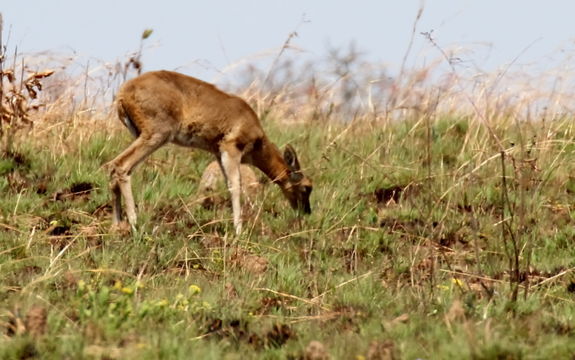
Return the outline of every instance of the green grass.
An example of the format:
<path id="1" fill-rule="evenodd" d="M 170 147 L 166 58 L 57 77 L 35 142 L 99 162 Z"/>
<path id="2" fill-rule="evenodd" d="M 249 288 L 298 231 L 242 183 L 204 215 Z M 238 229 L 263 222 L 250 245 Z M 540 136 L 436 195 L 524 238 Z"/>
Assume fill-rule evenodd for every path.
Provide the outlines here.
<path id="1" fill-rule="evenodd" d="M 268 184 L 250 211 L 243 236 L 234 237 L 230 209 L 224 205 L 203 209 L 195 193 L 203 169 L 211 159 L 210 154 L 170 145 L 160 150 L 134 172 L 133 184 L 139 215 L 139 232 L 128 236 L 110 233 L 108 178 L 100 167 L 129 143 L 128 135 L 97 131 L 81 140 L 68 139 L 78 151 L 63 151 L 61 146 L 32 140 L 19 144 L 20 159 L 6 153 L 0 161 L 0 295 L 0 359 L 44 358 L 182 359 L 303 358 L 309 342 L 318 340 L 333 359 L 523 359 L 570 358 L 575 352 L 575 292 L 573 232 L 573 139 L 559 122 L 554 130 L 539 134 L 535 125 L 500 124 L 496 130 L 506 148 L 507 189 L 503 187 L 500 155 L 483 126 L 464 118 L 444 117 L 430 123 L 413 121 L 348 127 L 322 124 L 284 125 L 268 120 L 265 125 L 270 137 L 280 146 L 290 142 L 297 150 L 303 167 L 314 182 L 311 216 L 299 219 L 274 185 Z M 517 300 L 512 302 L 511 271 L 512 237 L 519 248 L 520 287 Z M 34 324 L 31 313 L 38 308 L 46 312 L 46 326 Z M 90 184 L 89 195 L 70 195 L 70 189 L 81 183 Z M 502 209 L 502 193 L 510 199 Z M 502 211 L 507 225 L 502 232 Z"/>

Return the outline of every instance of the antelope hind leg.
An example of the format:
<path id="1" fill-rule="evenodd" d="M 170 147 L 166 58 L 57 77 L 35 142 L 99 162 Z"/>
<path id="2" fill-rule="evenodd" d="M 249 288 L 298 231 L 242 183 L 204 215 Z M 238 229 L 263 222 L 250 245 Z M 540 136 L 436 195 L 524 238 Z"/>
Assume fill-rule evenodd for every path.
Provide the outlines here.
<path id="1" fill-rule="evenodd" d="M 148 138 L 138 137 L 132 144 L 113 160 L 109 164 L 111 171 L 111 185 L 113 201 L 113 224 L 116 224 L 122 220 L 121 211 L 121 197 L 125 199 L 126 213 L 130 225 L 135 228 L 137 218 L 134 200 L 131 187 L 130 175 L 134 167 L 143 161 L 148 156 L 160 147 L 166 142 L 167 136 L 161 134 L 157 134 Z"/>

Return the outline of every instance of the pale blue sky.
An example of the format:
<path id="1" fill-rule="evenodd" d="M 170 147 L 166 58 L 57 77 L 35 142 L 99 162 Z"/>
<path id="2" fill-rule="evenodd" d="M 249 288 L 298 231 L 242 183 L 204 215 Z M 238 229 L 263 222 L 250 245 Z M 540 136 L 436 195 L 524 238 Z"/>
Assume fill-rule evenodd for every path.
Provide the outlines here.
<path id="1" fill-rule="evenodd" d="M 352 41 L 373 60 L 397 70 L 408 46 L 412 26 L 420 4 L 420 0 L 343 1 L 294 0 L 194 1 L 105 0 L 93 1 L 68 0 L 5 1 L 0 10 L 3 14 L 5 38 L 10 34 L 9 45 L 27 53 L 48 50 L 66 54 L 77 53 L 85 59 L 92 57 L 105 61 L 114 61 L 137 49 L 139 36 L 144 28 L 154 28 L 154 33 L 148 43 L 151 47 L 144 52 L 145 69 L 175 69 L 210 80 L 229 64 L 280 48 L 290 32 L 297 30 L 299 36 L 291 43 L 305 51 L 306 56 L 325 56 L 328 43 L 335 47 L 345 46 Z M 560 50 L 571 54 L 575 37 L 575 1 L 569 0 L 427 0 L 408 64 L 421 63 L 439 55 L 418 32 L 432 31 L 437 43 L 446 48 L 456 45 L 472 50 L 465 54 L 465 60 L 487 69 L 498 67 L 510 62 L 528 47 L 517 63 L 521 64 L 535 62 L 542 69 L 551 64 L 550 56 L 555 58 L 563 56 Z M 212 69 L 200 67 L 197 62 Z"/>

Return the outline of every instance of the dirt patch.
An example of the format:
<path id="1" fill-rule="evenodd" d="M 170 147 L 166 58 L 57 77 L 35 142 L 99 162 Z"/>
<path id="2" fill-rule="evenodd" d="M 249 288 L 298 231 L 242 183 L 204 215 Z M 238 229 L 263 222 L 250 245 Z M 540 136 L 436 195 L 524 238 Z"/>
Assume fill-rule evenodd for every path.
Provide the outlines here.
<path id="1" fill-rule="evenodd" d="M 409 234 L 417 234 L 421 228 L 426 226 L 426 222 L 418 218 L 410 219 L 404 219 L 389 217 L 385 217 L 379 220 L 379 226 L 385 229 L 390 232 L 399 232 Z"/>
<path id="2" fill-rule="evenodd" d="M 265 273 L 268 267 L 268 261 L 266 258 L 252 254 L 245 250 L 240 248 L 236 248 L 232 253 L 230 257 L 230 263 L 233 268 L 243 269 L 250 273 L 256 275 L 260 275 Z"/>
<path id="3" fill-rule="evenodd" d="M 46 194 L 48 191 L 48 181 L 45 179 L 41 179 L 36 185 L 36 193 L 39 195 L 46 195 Z"/>
<path id="4" fill-rule="evenodd" d="M 386 205 L 392 201 L 396 203 L 400 202 L 401 195 L 405 188 L 404 186 L 392 186 L 390 187 L 386 187 L 378 188 L 374 190 L 373 195 L 377 204 Z"/>
<path id="5" fill-rule="evenodd" d="M 3 151 L 2 154 L 2 158 L 10 162 L 12 166 L 7 166 L 4 171 L 1 175 L 7 173 L 5 172 L 13 171 L 17 169 L 30 169 L 31 165 L 31 161 L 23 154 L 15 151 Z"/>
<path id="6" fill-rule="evenodd" d="M 67 218 L 61 218 L 61 214 L 56 213 L 46 219 L 43 219 L 41 227 L 42 227 L 45 234 L 51 236 L 64 236 L 71 235 L 71 226 L 74 222 Z"/>
<path id="7" fill-rule="evenodd" d="M 439 237 L 438 242 L 442 247 L 451 248 L 458 244 L 465 246 L 469 244 L 470 240 L 470 235 L 468 229 L 464 227 L 454 230 L 450 230 L 444 233 Z"/>
<path id="8" fill-rule="evenodd" d="M 421 186 L 418 184 L 411 183 L 407 185 L 394 185 L 379 187 L 370 193 L 366 194 L 378 207 L 386 206 L 399 203 L 404 200 L 408 199 L 418 194 Z"/>
<path id="9" fill-rule="evenodd" d="M 51 179 L 51 171 L 44 174 L 36 174 L 32 173 L 32 161 L 25 155 L 21 153 L 12 151 L 13 152 L 3 152 L 0 157 L 0 176 L 5 176 L 11 191 L 16 192 L 20 192 L 24 190 L 33 189 L 38 194 L 43 195 L 47 193 L 48 185 Z"/>
<path id="10" fill-rule="evenodd" d="M 289 340 L 297 337 L 295 332 L 289 325 L 276 323 L 268 330 L 260 334 L 250 330 L 249 324 L 245 321 L 234 319 L 227 321 L 217 318 L 208 321 L 206 328 L 206 335 L 210 335 L 215 336 L 221 339 L 227 339 L 237 343 L 243 342 L 251 345 L 258 350 L 268 347 L 279 348 L 286 344 Z"/>
<path id="11" fill-rule="evenodd" d="M 68 243 L 70 239 L 69 239 L 73 234 L 72 230 L 72 226 L 78 222 L 65 218 L 61 218 L 59 213 L 52 216 L 47 219 L 44 219 L 42 227 L 44 234 L 49 236 L 49 240 L 51 245 L 60 250 L 64 248 Z"/>
<path id="12" fill-rule="evenodd" d="M 562 266 L 560 266 L 548 271 L 542 271 L 536 268 L 530 268 L 530 271 L 524 271 L 520 272 L 520 281 L 524 281 L 528 278 L 532 284 L 541 282 L 551 278 L 557 277 L 566 272 L 570 270 Z"/>
<path id="13" fill-rule="evenodd" d="M 20 272 L 26 275 L 35 275 L 40 274 L 43 270 L 42 268 L 36 265 L 25 265 L 27 266 L 23 266 L 20 270 Z"/>
<path id="14" fill-rule="evenodd" d="M 105 218 L 109 217 L 112 213 L 112 206 L 110 203 L 106 202 L 106 203 L 100 205 L 92 212 L 92 216 L 93 216 L 99 219 Z"/>
<path id="15" fill-rule="evenodd" d="M 179 232 L 187 234 L 202 226 L 202 222 L 198 223 L 190 213 L 194 208 L 190 209 L 179 203 L 165 203 L 155 209 L 152 218 L 155 223 L 161 225 L 165 231 L 172 231 L 175 233 L 179 233 Z M 209 226 L 206 228 L 202 228 L 204 233 L 211 233 Z"/>
<path id="16" fill-rule="evenodd" d="M 530 271 L 523 270 L 519 271 L 518 274 L 514 272 L 510 272 L 507 270 L 495 273 L 490 277 L 497 280 L 510 280 L 514 282 L 523 283 L 528 280 L 532 286 L 534 285 L 551 278 L 555 277 L 568 270 L 564 267 L 560 266 L 548 271 L 542 271 L 538 269 L 533 267 L 528 270 Z"/>
<path id="17" fill-rule="evenodd" d="M 189 219 L 190 216 L 184 206 L 177 206 L 173 204 L 169 203 L 158 208 L 154 213 L 153 218 L 154 222 L 166 223 L 170 224 L 184 219 Z"/>
<path id="18" fill-rule="evenodd" d="M 26 316 L 26 326 L 29 334 L 33 337 L 38 337 L 44 334 L 46 330 L 47 314 L 47 309 L 41 306 L 33 306 L 28 312 Z"/>
<path id="19" fill-rule="evenodd" d="M 361 321 L 365 320 L 369 314 L 362 308 L 358 306 L 346 305 L 340 305 L 334 307 L 334 319 L 339 322 L 341 327 L 343 330 L 356 331 L 359 329 L 359 325 Z"/>
<path id="20" fill-rule="evenodd" d="M 79 182 L 71 185 L 69 188 L 60 190 L 53 194 L 53 200 L 56 201 L 79 200 L 77 199 L 88 200 L 90 193 L 96 188 L 93 184 L 89 182 Z"/>
<path id="21" fill-rule="evenodd" d="M 260 302 L 260 307 L 254 311 L 254 314 L 263 315 L 271 313 L 272 311 L 276 311 L 286 307 L 292 302 L 288 299 L 280 297 L 264 297 Z"/>
<path id="22" fill-rule="evenodd" d="M 122 238 L 126 238 L 130 237 L 132 232 L 132 228 L 130 224 L 126 221 L 125 220 L 112 225 L 109 230 L 109 233 L 119 237 Z"/>
<path id="23" fill-rule="evenodd" d="M 83 194 L 89 193 L 94 189 L 94 185 L 92 183 L 86 182 L 78 182 L 80 183 L 75 183 L 70 186 L 70 192 L 73 194 L 77 196 Z"/>
<path id="24" fill-rule="evenodd" d="M 460 212 L 469 213 L 474 213 L 475 210 L 473 206 L 467 203 L 456 204 L 457 211 L 458 209 Z"/>
<path id="25" fill-rule="evenodd" d="M 215 195 L 206 196 L 202 198 L 201 205 L 205 210 L 211 210 L 220 209 L 226 207 L 231 207 L 231 200 L 226 197 L 222 195 L 213 194 Z"/>
<path id="26" fill-rule="evenodd" d="M 55 279 L 55 280 L 52 285 L 55 291 L 61 291 L 74 290 L 78 287 L 77 286 L 79 280 L 77 276 L 72 272 L 68 271 L 61 276 Z"/>
<path id="27" fill-rule="evenodd" d="M 266 333 L 265 337 L 268 346 L 273 347 L 280 347 L 284 345 L 289 340 L 296 337 L 296 335 L 294 331 L 291 327 L 286 324 L 274 324 L 271 330 Z"/>
<path id="28" fill-rule="evenodd" d="M 61 236 L 70 235 L 70 226 L 68 225 L 56 223 L 48 228 L 46 231 L 47 236 L 48 235 L 55 236 Z"/>
<path id="29" fill-rule="evenodd" d="M 32 180 L 30 180 L 26 173 L 18 170 L 7 172 L 6 177 L 9 188 L 14 192 L 18 193 L 31 187 L 32 185 Z"/>
<path id="30" fill-rule="evenodd" d="M 168 272 L 176 274 L 183 275 L 191 271 L 207 271 L 207 270 L 202 263 L 200 259 L 186 259 L 182 260 L 176 260 L 172 265 L 167 268 Z"/>
<path id="31" fill-rule="evenodd" d="M 206 329 L 207 329 L 206 334 L 212 334 L 219 338 L 224 338 L 232 340 L 236 342 L 244 341 L 251 344 L 255 344 L 260 342 L 259 337 L 255 334 L 249 332 L 247 323 L 238 319 L 235 319 L 225 322 L 221 319 L 218 318 L 210 320 L 207 324 Z"/>
<path id="32" fill-rule="evenodd" d="M 29 168 L 31 163 L 29 159 L 24 155 L 20 153 L 13 151 L 9 151 L 11 152 L 5 152 L 4 155 L 12 160 L 17 166 Z"/>
<path id="33" fill-rule="evenodd" d="M 211 234 L 207 233 L 199 239 L 199 243 L 207 250 L 221 249 L 224 248 L 225 244 L 225 239 L 221 236 L 218 234 Z"/>

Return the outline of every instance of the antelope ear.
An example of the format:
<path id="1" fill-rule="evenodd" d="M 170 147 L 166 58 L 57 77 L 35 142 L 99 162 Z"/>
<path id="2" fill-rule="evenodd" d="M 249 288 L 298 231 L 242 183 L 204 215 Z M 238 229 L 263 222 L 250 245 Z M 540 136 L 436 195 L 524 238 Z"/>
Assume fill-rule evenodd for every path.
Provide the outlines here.
<path id="1" fill-rule="evenodd" d="M 284 149 L 284 160 L 288 166 L 289 170 L 292 172 L 296 172 L 300 170 L 300 165 L 295 150 L 291 145 L 287 144 Z"/>

